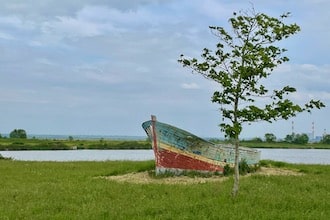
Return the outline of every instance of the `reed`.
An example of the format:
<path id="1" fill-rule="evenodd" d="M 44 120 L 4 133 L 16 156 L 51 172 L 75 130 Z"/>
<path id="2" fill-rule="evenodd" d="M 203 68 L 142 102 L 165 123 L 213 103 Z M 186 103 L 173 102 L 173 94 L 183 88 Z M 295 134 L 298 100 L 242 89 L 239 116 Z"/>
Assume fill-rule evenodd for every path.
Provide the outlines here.
<path id="1" fill-rule="evenodd" d="M 241 178 L 241 188 L 237 199 L 232 199 L 230 195 L 233 180 L 229 177 L 227 181 L 184 185 L 120 183 L 102 178 L 100 176 L 116 175 L 133 172 L 150 171 L 154 169 L 154 161 L 135 162 L 129 161 L 83 162 L 35 162 L 0 160 L 0 219 L 329 219 L 330 215 L 329 204 L 330 193 L 329 189 L 330 175 L 330 166 L 314 165 L 297 165 L 264 161 L 262 166 L 280 166 L 286 169 L 294 169 L 305 174 L 301 176 L 265 176 L 255 175 Z"/>

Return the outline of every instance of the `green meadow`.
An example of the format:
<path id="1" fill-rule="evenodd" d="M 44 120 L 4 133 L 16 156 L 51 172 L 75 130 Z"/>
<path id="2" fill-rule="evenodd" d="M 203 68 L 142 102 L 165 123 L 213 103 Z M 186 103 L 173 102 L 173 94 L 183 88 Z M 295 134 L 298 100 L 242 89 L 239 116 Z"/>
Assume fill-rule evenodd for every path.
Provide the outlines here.
<path id="1" fill-rule="evenodd" d="M 97 139 L 87 140 L 74 140 L 66 139 L 68 140 L 52 139 L 37 139 L 33 138 L 29 139 L 9 138 L 0 138 L 0 150 L 60 150 L 83 149 L 151 149 L 151 145 L 150 141 L 144 140 L 134 141 L 136 140 L 115 140 L 103 139 L 95 140 Z"/>
<path id="2" fill-rule="evenodd" d="M 330 218 L 330 166 L 322 165 L 297 165 L 267 161 L 262 161 L 262 166 L 270 166 L 296 170 L 305 175 L 295 176 L 275 176 L 257 175 L 245 176 L 241 178 L 239 195 L 236 199 L 232 199 L 230 194 L 233 181 L 232 176 L 221 182 L 209 182 L 184 185 L 180 184 L 173 185 L 152 183 L 141 184 L 124 182 L 118 182 L 99 177 L 154 170 L 154 161 L 135 162 L 131 161 L 81 162 L 35 162 L 0 160 L 0 219 L 89 219 L 298 219 L 322 219 L 326 220 Z"/>

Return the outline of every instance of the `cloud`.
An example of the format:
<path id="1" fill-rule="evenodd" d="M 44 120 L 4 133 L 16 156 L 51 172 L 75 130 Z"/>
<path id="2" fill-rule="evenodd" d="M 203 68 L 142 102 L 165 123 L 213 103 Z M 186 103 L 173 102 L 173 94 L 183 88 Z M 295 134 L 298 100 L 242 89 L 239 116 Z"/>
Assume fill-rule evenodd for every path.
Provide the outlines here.
<path id="1" fill-rule="evenodd" d="M 5 40 L 14 40 L 15 38 L 15 37 L 11 35 L 6 33 L 1 33 L 0 31 L 0 38 L 4 39 Z"/>
<path id="2" fill-rule="evenodd" d="M 219 89 L 218 85 L 182 67 L 177 61 L 179 54 L 199 58 L 203 48 L 213 49 L 219 39 L 210 33 L 208 25 L 228 26 L 228 19 L 232 12 L 250 7 L 250 3 L 241 1 L 185 0 L 181 1 L 149 0 L 130 1 L 126 0 L 96 0 L 62 1 L 48 0 L 36 5 L 33 0 L 1 1 L 2 7 L 0 7 L 0 85 L 1 91 L 0 102 L 5 102 L 6 110 L 1 108 L 0 113 L 9 119 L 1 128 L 5 131 L 12 128 L 11 120 L 21 123 L 20 127 L 29 126 L 34 132 L 43 132 L 45 123 L 49 117 L 53 119 L 48 131 L 64 133 L 70 131 L 78 133 L 87 132 L 83 127 L 90 126 L 91 132 L 95 131 L 107 134 L 120 131 L 125 134 L 144 135 L 139 122 L 149 118 L 150 112 L 159 115 L 160 120 L 188 128 L 200 135 L 209 136 L 218 135 L 218 106 L 211 103 L 210 98 L 215 90 Z M 329 14 L 326 10 L 325 2 L 316 4 L 305 1 L 299 5 L 282 1 L 268 2 L 257 0 L 255 4 L 257 11 L 266 11 L 275 16 L 290 10 L 294 16 L 290 20 L 302 26 L 301 34 L 283 44 L 288 50 L 290 62 L 280 66 L 264 84 L 276 89 L 287 84 L 297 87 L 298 91 L 293 98 L 301 103 L 309 98 L 319 98 L 329 103 L 330 73 L 329 61 L 327 54 L 330 49 L 326 20 Z M 18 114 L 18 109 L 25 109 L 25 115 Z M 200 129 L 201 125 L 205 125 L 208 129 Z M 253 128 L 247 131 L 253 134 Z M 317 30 L 323 30 L 321 35 Z"/>
<path id="3" fill-rule="evenodd" d="M 181 86 L 183 89 L 199 89 L 200 88 L 198 84 L 194 83 L 182 83 Z"/>
<path id="4" fill-rule="evenodd" d="M 330 65 L 326 64 L 327 65 L 320 65 L 301 63 L 303 64 L 291 64 L 287 63 L 279 67 L 274 73 L 275 76 L 274 80 L 278 83 L 282 82 L 282 84 L 286 83 L 290 85 L 297 86 L 298 90 L 302 90 L 310 92 L 316 92 L 325 91 L 330 92 L 330 77 L 329 79 L 330 73 Z"/>
<path id="5" fill-rule="evenodd" d="M 29 20 L 24 20 L 19 17 L 15 15 L 11 15 L 9 16 L 4 16 L 0 17 L 0 26 L 9 30 L 27 30 L 31 30 L 35 29 L 35 23 Z"/>
<path id="6" fill-rule="evenodd" d="M 76 19 L 68 17 L 57 17 L 57 21 L 50 22 L 46 22 L 43 27 L 44 33 L 49 34 L 56 34 L 62 36 L 71 38 L 80 37 L 91 37 L 100 35 L 101 33 L 100 27 L 88 21 L 83 21 Z"/>
<path id="7" fill-rule="evenodd" d="M 231 5 L 227 5 L 215 0 L 206 0 L 202 2 L 198 1 L 193 1 L 192 4 L 194 4 L 195 10 L 198 11 L 205 16 L 217 20 L 221 20 L 230 16 L 231 15 L 233 10 L 235 10 Z M 209 25 L 213 25 L 215 24 L 211 24 Z"/>
<path id="8" fill-rule="evenodd" d="M 123 33 L 128 32 L 132 32 L 142 30 L 141 28 L 158 26 L 162 23 L 169 23 L 173 22 L 176 23 L 175 16 L 167 16 L 163 14 L 158 14 L 152 11 L 152 8 L 141 8 L 126 10 L 120 10 L 116 8 L 112 8 L 105 5 L 86 5 L 73 16 L 56 16 L 55 20 L 44 22 L 42 29 L 47 34 L 56 34 L 65 37 L 73 38 L 82 37 L 92 37 L 121 32 Z"/>
<path id="9" fill-rule="evenodd" d="M 123 79 L 119 76 L 121 75 L 117 75 L 106 73 L 101 69 L 97 67 L 89 66 L 81 66 L 76 68 L 77 74 L 78 72 L 80 76 L 85 77 L 85 79 L 91 82 L 92 81 L 98 82 L 104 84 L 113 84 L 123 82 Z"/>
<path id="10" fill-rule="evenodd" d="M 50 60 L 51 59 L 43 58 L 37 58 L 36 61 L 37 62 L 41 64 L 48 65 L 56 65 L 56 63 L 55 62 Z"/>

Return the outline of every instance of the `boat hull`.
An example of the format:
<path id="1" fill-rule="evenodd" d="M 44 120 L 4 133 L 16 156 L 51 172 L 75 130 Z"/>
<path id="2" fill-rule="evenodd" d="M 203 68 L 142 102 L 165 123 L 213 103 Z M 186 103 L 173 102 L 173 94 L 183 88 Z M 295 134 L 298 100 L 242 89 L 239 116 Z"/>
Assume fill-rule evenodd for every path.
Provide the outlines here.
<path id="1" fill-rule="evenodd" d="M 152 120 L 144 122 L 142 126 L 145 131 L 152 142 L 152 146 L 155 154 L 156 173 L 163 173 L 167 171 L 178 173 L 185 171 L 216 172 L 223 173 L 225 165 L 233 166 L 234 162 L 234 146 L 230 145 L 217 145 L 196 136 L 186 131 L 164 123 L 158 122 L 155 116 L 152 116 Z M 260 156 L 260 152 L 249 148 L 244 148 L 240 147 L 240 160 L 244 159 L 249 164 L 255 164 L 259 162 Z"/>
<path id="2" fill-rule="evenodd" d="M 157 173 L 163 173 L 167 171 L 170 171 L 174 173 L 180 173 L 183 171 L 193 171 L 210 172 L 214 172 L 223 173 L 223 169 L 224 165 L 219 162 L 213 161 L 198 155 L 191 154 L 186 152 L 181 152 L 175 149 L 167 147 L 160 145 L 155 153 L 156 157 L 156 167 Z"/>

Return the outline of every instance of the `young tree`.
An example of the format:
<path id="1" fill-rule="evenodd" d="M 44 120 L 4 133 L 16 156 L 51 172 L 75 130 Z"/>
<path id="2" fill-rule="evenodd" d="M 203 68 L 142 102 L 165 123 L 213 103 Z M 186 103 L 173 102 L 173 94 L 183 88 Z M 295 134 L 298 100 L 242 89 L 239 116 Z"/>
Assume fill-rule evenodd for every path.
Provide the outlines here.
<path id="1" fill-rule="evenodd" d="M 301 106 L 292 102 L 287 96 L 291 93 L 297 92 L 295 88 L 290 86 L 285 86 L 277 90 L 273 90 L 267 89 L 262 80 L 267 78 L 277 66 L 290 60 L 282 54 L 287 50 L 274 44 L 298 32 L 301 28 L 296 24 L 286 24 L 282 21 L 290 15 L 290 13 L 286 13 L 277 18 L 271 17 L 262 13 L 257 13 L 252 9 L 247 11 L 234 12 L 233 17 L 228 20 L 232 28 L 230 33 L 222 27 L 209 26 L 214 35 L 218 37 L 220 42 L 216 46 L 216 50 L 212 51 L 206 48 L 203 51 L 201 61 L 181 55 L 178 61 L 185 67 L 191 68 L 194 73 L 198 73 L 209 79 L 219 83 L 219 91 L 215 91 L 211 101 L 220 104 L 220 110 L 223 122 L 220 126 L 225 135 L 235 141 L 235 176 L 232 194 L 235 198 L 239 189 L 239 137 L 242 131 L 242 124 L 246 122 L 254 122 L 262 120 L 269 122 L 275 121 L 279 119 L 288 119 L 300 112 L 306 111 L 310 112 L 311 109 L 325 107 L 322 102 L 312 100 L 306 104 Z M 269 102 L 265 104 L 262 102 L 257 103 L 260 97 L 268 98 Z"/>

